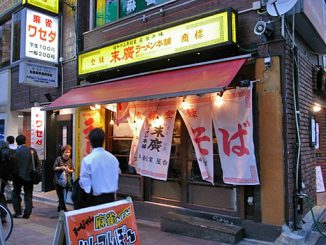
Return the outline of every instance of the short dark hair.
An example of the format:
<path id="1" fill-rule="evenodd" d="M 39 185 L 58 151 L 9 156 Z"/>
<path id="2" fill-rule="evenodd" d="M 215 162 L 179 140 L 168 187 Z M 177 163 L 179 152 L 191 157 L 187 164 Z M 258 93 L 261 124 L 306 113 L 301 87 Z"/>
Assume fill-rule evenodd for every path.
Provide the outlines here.
<path id="1" fill-rule="evenodd" d="M 14 144 L 15 138 L 12 136 L 8 136 L 6 139 L 9 144 Z"/>
<path id="2" fill-rule="evenodd" d="M 26 143 L 26 137 L 25 136 L 21 134 L 22 135 L 19 135 L 16 137 L 16 141 L 17 145 L 22 145 Z"/>
<path id="3" fill-rule="evenodd" d="M 92 148 L 102 147 L 104 142 L 105 136 L 105 135 L 104 131 L 100 128 L 95 128 L 89 133 L 88 137 L 90 141 Z"/>

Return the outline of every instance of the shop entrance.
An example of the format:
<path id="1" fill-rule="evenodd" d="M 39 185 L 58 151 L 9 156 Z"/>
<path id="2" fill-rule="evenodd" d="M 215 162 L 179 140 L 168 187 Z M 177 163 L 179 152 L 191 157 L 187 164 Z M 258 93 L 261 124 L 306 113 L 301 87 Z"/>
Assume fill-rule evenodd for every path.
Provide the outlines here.
<path id="1" fill-rule="evenodd" d="M 202 180 L 194 149 L 188 133 L 180 114 L 178 112 L 176 119 L 169 166 L 168 177 L 168 181 L 162 181 L 149 178 L 145 178 L 145 190 L 149 192 L 146 197 L 149 201 L 167 204 L 201 210 L 210 211 L 214 211 L 221 208 L 227 212 L 233 213 L 237 213 L 237 192 L 236 188 L 223 184 L 221 167 L 217 147 L 217 141 L 214 134 L 214 177 L 215 181 L 214 185 L 208 182 Z"/>
<path id="2" fill-rule="evenodd" d="M 57 119 L 58 120 L 57 131 L 57 146 L 63 146 L 68 145 L 66 144 L 72 145 L 72 119 L 71 115 L 59 115 Z"/>
<path id="3" fill-rule="evenodd" d="M 219 157 L 216 137 L 214 135 L 214 184 L 202 180 L 194 149 L 189 135 L 180 114 L 177 114 L 174 126 L 174 131 L 168 173 L 168 177 L 167 181 L 158 180 L 137 175 L 135 170 L 128 165 L 128 160 L 131 143 L 131 138 L 118 133 L 118 129 L 124 131 L 129 127 L 120 123 L 119 127 L 114 126 L 113 131 L 113 135 L 110 139 L 109 145 L 112 151 L 118 158 L 122 172 L 119 182 L 119 194 L 131 195 L 134 199 L 188 208 L 198 210 L 215 212 L 221 209 L 225 214 L 236 215 L 240 215 L 239 202 L 241 194 L 241 188 L 237 188 L 233 186 L 224 184 L 222 180 L 222 174 Z"/>

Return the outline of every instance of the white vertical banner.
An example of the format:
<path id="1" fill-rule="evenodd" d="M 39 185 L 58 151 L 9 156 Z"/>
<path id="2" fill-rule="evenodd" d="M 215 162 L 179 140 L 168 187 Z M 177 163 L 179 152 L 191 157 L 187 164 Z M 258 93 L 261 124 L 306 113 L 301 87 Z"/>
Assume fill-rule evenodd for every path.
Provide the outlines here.
<path id="1" fill-rule="evenodd" d="M 211 105 L 212 105 L 210 96 L 199 97 L 188 97 L 185 101 L 181 102 L 178 109 L 184 121 L 192 141 L 195 150 L 196 156 L 200 171 L 201 171 L 202 179 L 214 184 L 214 171 L 213 148 L 212 130 L 211 109 Z"/>
<path id="2" fill-rule="evenodd" d="M 41 111 L 41 107 L 32 107 L 31 110 L 31 147 L 35 149 L 37 152 L 38 156 L 40 160 L 44 160 L 45 158 L 45 112 Z"/>
<path id="3" fill-rule="evenodd" d="M 325 189 L 323 177 L 321 166 L 317 166 L 315 167 L 316 175 L 316 191 L 317 193 L 321 192 L 325 192 Z"/>
<path id="4" fill-rule="evenodd" d="M 223 97 L 223 103 L 219 104 L 213 104 L 213 118 L 214 126 L 218 142 L 218 147 L 223 173 L 223 180 L 225 183 L 237 185 L 257 185 L 259 182 L 256 161 L 254 152 L 253 135 L 252 104 L 252 83 L 251 86 L 247 88 L 239 88 L 225 91 Z"/>
<path id="5" fill-rule="evenodd" d="M 172 100 L 158 101 L 153 104 L 149 105 L 146 118 L 141 129 L 138 142 L 137 155 L 137 159 L 134 164 L 136 165 L 137 172 L 141 175 L 161 180 L 167 180 L 168 169 L 169 165 L 172 141 L 177 104 L 175 99 Z"/>

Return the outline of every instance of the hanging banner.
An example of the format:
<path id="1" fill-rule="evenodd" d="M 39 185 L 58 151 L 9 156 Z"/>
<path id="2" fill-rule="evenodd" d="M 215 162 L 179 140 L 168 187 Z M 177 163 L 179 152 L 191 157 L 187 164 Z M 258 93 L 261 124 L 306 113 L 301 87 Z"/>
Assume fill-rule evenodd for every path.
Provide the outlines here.
<path id="1" fill-rule="evenodd" d="M 73 245 L 100 244 L 114 244 L 137 245 L 141 244 L 137 226 L 133 203 L 131 199 L 128 198 L 123 200 L 76 210 L 65 212 L 61 212 L 58 221 L 54 237 L 52 244 L 55 245 L 69 244 Z"/>
<path id="2" fill-rule="evenodd" d="M 38 156 L 40 160 L 44 160 L 45 158 L 45 112 L 41 111 L 41 107 L 32 107 L 31 110 L 31 147 L 35 149 L 37 152 Z"/>
<path id="3" fill-rule="evenodd" d="M 219 104 L 215 103 L 213 106 L 213 118 L 214 126 L 218 142 L 218 147 L 223 173 L 223 181 L 228 184 L 241 185 L 255 185 L 259 184 L 258 174 L 257 169 L 255 156 L 254 152 L 253 135 L 252 104 L 252 85 L 248 88 L 239 88 L 225 91 L 223 97 L 223 103 Z"/>
<path id="4" fill-rule="evenodd" d="M 173 100 L 157 101 L 148 105 L 148 108 L 145 113 L 147 114 L 144 122 L 140 131 L 137 150 L 137 160 L 133 163 L 136 167 L 137 172 L 141 175 L 161 180 L 167 180 L 168 169 L 169 165 L 171 148 L 176 111 L 177 106 L 176 99 Z"/>
<path id="5" fill-rule="evenodd" d="M 200 171 L 201 171 L 202 179 L 214 184 L 214 171 L 213 148 L 212 132 L 211 109 L 211 96 L 199 97 L 188 97 L 185 101 L 181 102 L 178 109 L 184 121 L 193 144 L 195 150 L 196 156 Z"/>
<path id="6" fill-rule="evenodd" d="M 142 126 L 146 117 L 151 109 L 153 110 L 154 110 L 153 103 L 151 108 L 149 107 L 149 102 L 135 102 L 133 103 L 129 103 L 128 109 L 129 113 L 129 117 L 127 118 L 129 125 L 131 128 L 133 133 L 133 137 L 130 150 L 129 160 L 128 164 L 133 167 L 137 168 L 136 164 L 137 158 L 137 153 L 139 141 L 139 137 Z"/>

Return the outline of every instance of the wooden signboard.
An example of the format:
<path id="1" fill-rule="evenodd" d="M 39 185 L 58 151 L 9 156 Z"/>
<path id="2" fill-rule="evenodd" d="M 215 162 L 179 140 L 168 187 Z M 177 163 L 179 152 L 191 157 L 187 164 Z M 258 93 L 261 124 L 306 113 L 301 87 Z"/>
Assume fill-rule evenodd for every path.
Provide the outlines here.
<path id="1" fill-rule="evenodd" d="M 109 245 L 114 244 L 137 245 L 141 244 L 139 238 L 135 215 L 132 201 L 129 197 L 128 199 L 118 201 L 110 203 L 86 208 L 67 212 L 60 212 L 59 219 L 57 225 L 53 242 L 53 245 L 65 244 L 78 245 L 92 245 L 96 244 Z"/>

